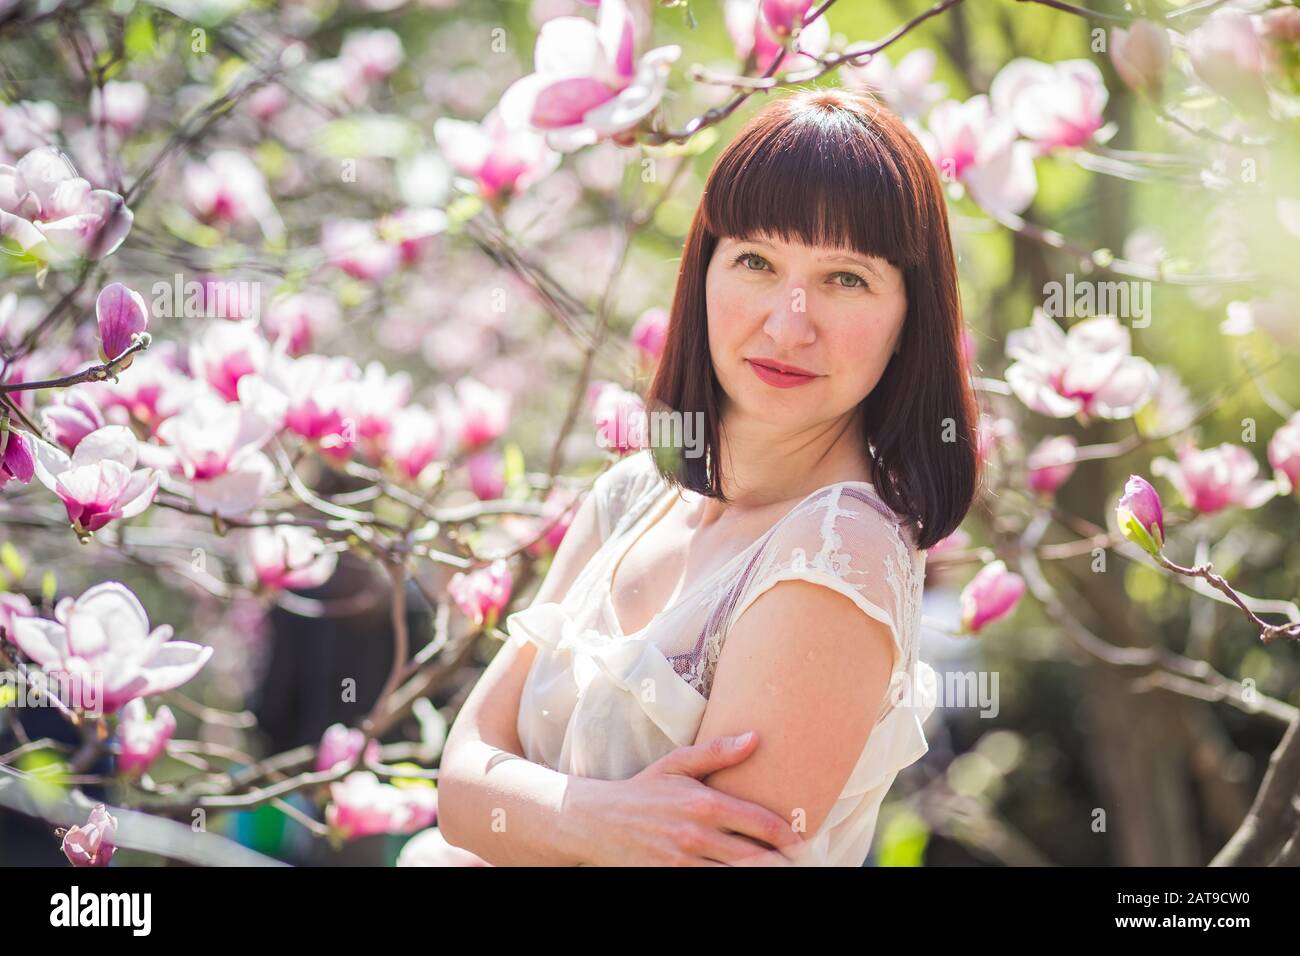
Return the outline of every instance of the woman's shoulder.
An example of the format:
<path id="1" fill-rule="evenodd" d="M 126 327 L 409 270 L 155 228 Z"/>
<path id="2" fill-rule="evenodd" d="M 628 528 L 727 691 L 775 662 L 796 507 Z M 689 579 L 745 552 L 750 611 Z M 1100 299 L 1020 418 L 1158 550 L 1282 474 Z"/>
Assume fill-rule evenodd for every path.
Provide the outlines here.
<path id="1" fill-rule="evenodd" d="M 887 543 L 896 544 L 911 555 L 919 553 L 917 548 L 918 532 L 914 521 L 890 507 L 873 484 L 863 481 L 841 481 L 821 488 L 796 505 L 779 524 L 783 537 L 813 536 L 820 541 L 830 537 L 848 540 L 845 544 L 855 548 Z"/>
<path id="2" fill-rule="evenodd" d="M 606 469 L 596 480 L 592 487 L 602 540 L 619 530 L 624 519 L 635 512 L 637 504 L 660 487 L 663 481 L 649 449 L 642 449 L 625 456 Z"/>

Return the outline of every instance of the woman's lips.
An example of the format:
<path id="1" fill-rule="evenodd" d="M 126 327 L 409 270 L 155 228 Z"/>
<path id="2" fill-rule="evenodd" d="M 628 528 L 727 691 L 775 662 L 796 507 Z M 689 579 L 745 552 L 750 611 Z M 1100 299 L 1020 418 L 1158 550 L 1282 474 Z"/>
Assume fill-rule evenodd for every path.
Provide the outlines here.
<path id="1" fill-rule="evenodd" d="M 790 373 L 778 370 L 774 368 L 760 364 L 752 360 L 746 360 L 757 376 L 767 384 L 780 388 L 789 388 L 804 384 L 814 380 L 819 376 Z"/>

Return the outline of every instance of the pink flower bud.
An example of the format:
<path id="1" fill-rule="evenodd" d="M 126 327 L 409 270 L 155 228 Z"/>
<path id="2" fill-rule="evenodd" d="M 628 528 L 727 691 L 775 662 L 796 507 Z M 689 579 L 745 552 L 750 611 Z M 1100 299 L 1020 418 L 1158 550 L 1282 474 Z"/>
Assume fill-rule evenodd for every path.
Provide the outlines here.
<path id="1" fill-rule="evenodd" d="M 101 804 L 92 809 L 86 826 L 72 826 L 63 836 L 62 851 L 73 866 L 84 867 L 107 867 L 116 849 L 114 842 L 117 820 L 107 812 L 105 805 Z"/>
<path id="2" fill-rule="evenodd" d="M 1030 454 L 1027 460 L 1027 465 L 1029 470 L 1027 479 L 1030 489 L 1050 496 L 1069 478 L 1075 469 L 1074 454 L 1077 447 L 1077 440 L 1072 436 L 1055 436 L 1042 440 Z"/>
<path id="3" fill-rule="evenodd" d="M 1009 571 L 1003 561 L 998 560 L 988 564 L 969 582 L 960 594 L 961 620 L 962 630 L 971 634 L 977 633 L 988 624 L 1009 614 L 1014 608 L 1025 591 L 1025 581 L 1019 574 Z"/>
<path id="4" fill-rule="evenodd" d="M 1268 456 L 1270 463 L 1278 475 L 1285 477 L 1293 490 L 1300 489 L 1300 413 L 1296 413 L 1276 431 L 1269 445 Z"/>
<path id="5" fill-rule="evenodd" d="M 341 723 L 335 723 L 326 730 L 319 745 L 315 767 L 316 772 L 328 771 L 342 763 L 349 763 L 354 760 L 361 749 L 365 736 L 361 729 L 347 727 Z M 366 761 L 378 763 L 381 755 L 379 740 L 371 740 L 366 749 Z"/>
<path id="6" fill-rule="evenodd" d="M 662 354 L 666 342 L 669 320 L 668 312 L 661 308 L 651 308 L 643 312 L 633 327 L 631 335 L 632 340 L 646 364 L 652 364 L 658 361 Z"/>
<path id="7" fill-rule="evenodd" d="M 30 440 L 21 432 L 11 427 L 7 432 L 7 441 L 3 455 L 0 455 L 0 487 L 4 486 L 9 479 L 13 478 L 24 484 L 30 483 L 34 474 L 34 460 Z"/>
<path id="8" fill-rule="evenodd" d="M 1127 481 L 1122 495 L 1116 507 L 1116 518 L 1118 526 L 1125 537 L 1153 555 L 1159 554 L 1164 544 L 1163 509 L 1161 499 L 1151 484 L 1140 476 L 1131 475 Z"/>
<path id="9" fill-rule="evenodd" d="M 1250 16 L 1237 10 L 1225 9 L 1213 14 L 1187 36 L 1188 54 L 1195 73 L 1205 85 L 1246 112 L 1260 112 L 1268 108 L 1269 98 L 1263 76 L 1267 63 L 1266 49 Z"/>
<path id="10" fill-rule="evenodd" d="M 1136 92 L 1158 98 L 1163 89 L 1164 77 L 1170 63 L 1171 47 L 1168 31 L 1163 27 L 1146 20 L 1137 20 L 1128 31 L 1115 27 L 1111 32 L 1111 58 L 1116 71 L 1125 83 Z"/>
<path id="11" fill-rule="evenodd" d="M 144 332 L 148 323 L 148 315 L 143 296 L 122 284 L 114 282 L 103 288 L 96 299 L 96 312 L 101 342 L 101 355 L 106 363 L 118 357 L 132 345 L 132 335 Z M 128 367 L 135 356 L 120 367 Z"/>
<path id="12" fill-rule="evenodd" d="M 83 438 L 107 424 L 102 413 L 91 397 L 88 389 L 74 387 L 61 393 L 57 400 L 43 410 L 42 417 L 53 438 L 70 451 L 74 450 Z"/>
<path id="13" fill-rule="evenodd" d="M 143 698 L 134 698 L 122 708 L 117 731 L 120 747 L 118 767 L 122 773 L 131 774 L 145 770 L 162 754 L 175 732 L 177 723 L 173 713 L 166 705 L 160 706 L 151 720 L 148 715 Z"/>
<path id="14" fill-rule="evenodd" d="M 762 0 L 761 9 L 764 21 L 775 36 L 788 36 L 798 27 L 802 26 L 804 17 L 812 5 L 812 0 Z"/>
<path id="15" fill-rule="evenodd" d="M 501 497 L 505 490 L 504 459 L 498 451 L 487 450 L 475 454 L 468 460 L 467 465 L 471 488 L 476 496 L 483 501 L 494 500 Z"/>
<path id="16" fill-rule="evenodd" d="M 493 627 L 509 601 L 512 589 L 512 579 L 507 562 L 503 559 L 498 559 L 489 566 L 466 573 L 462 572 L 454 575 L 449 583 L 449 592 L 459 608 L 478 628 Z"/>

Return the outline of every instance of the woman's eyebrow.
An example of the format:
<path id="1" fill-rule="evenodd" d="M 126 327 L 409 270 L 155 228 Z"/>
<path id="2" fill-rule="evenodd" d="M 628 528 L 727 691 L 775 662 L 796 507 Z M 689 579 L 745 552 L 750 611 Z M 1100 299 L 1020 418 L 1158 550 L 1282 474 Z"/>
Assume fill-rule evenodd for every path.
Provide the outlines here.
<path id="1" fill-rule="evenodd" d="M 820 261 L 827 262 L 841 262 L 860 265 L 879 277 L 879 273 L 875 266 L 868 260 L 860 256 L 844 254 L 834 254 L 820 257 Z"/>

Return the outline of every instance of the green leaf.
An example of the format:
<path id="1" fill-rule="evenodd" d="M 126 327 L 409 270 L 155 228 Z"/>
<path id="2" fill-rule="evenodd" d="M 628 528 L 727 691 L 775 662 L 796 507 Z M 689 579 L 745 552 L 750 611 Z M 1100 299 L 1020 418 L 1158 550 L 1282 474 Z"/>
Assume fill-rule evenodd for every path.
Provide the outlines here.
<path id="1" fill-rule="evenodd" d="M 157 40 L 153 24 L 151 11 L 146 8 L 138 8 L 129 19 L 124 32 L 124 45 L 127 59 L 133 61 L 152 59 L 156 51 Z"/>
<path id="2" fill-rule="evenodd" d="M 373 114 L 347 117 L 330 122 L 316 131 L 311 144 L 312 150 L 320 155 L 341 158 L 379 157 L 394 158 L 410 152 L 420 143 L 419 129 L 410 121 L 400 116 Z"/>
<path id="3" fill-rule="evenodd" d="M 523 485 L 526 471 L 525 459 L 522 451 L 516 443 L 512 442 L 503 447 L 503 477 L 506 488 L 511 489 Z"/>
<path id="4" fill-rule="evenodd" d="M 26 575 L 26 566 L 18 552 L 11 542 L 6 542 L 0 548 L 0 562 L 15 580 L 20 580 Z"/>
<path id="5" fill-rule="evenodd" d="M 910 810 L 901 810 L 890 817 L 881 833 L 878 866 L 922 866 L 930 832 L 924 820 Z"/>

